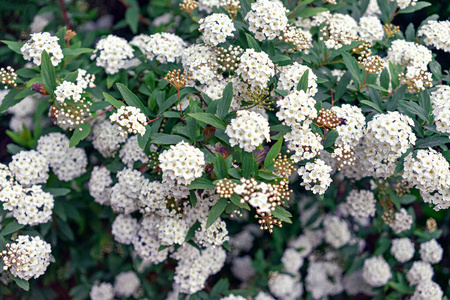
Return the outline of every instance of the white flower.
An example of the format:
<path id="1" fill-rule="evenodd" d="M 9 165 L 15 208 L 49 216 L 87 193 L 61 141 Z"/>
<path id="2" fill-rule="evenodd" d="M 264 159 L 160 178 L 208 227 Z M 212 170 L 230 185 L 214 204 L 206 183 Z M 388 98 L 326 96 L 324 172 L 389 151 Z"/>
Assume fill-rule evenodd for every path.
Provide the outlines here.
<path id="1" fill-rule="evenodd" d="M 276 272 L 273 274 L 268 283 L 269 291 L 280 300 L 292 300 L 300 298 L 303 294 L 303 286 L 298 275 L 296 278 L 291 275 L 285 274 L 280 274 Z"/>
<path id="2" fill-rule="evenodd" d="M 145 41 L 146 45 L 143 49 L 143 53 L 146 55 L 149 60 L 155 59 L 164 64 L 170 62 L 176 62 L 182 54 L 184 49 L 186 45 L 185 41 L 176 35 L 172 33 L 163 32 L 161 33 L 156 33 L 152 35 Z"/>
<path id="3" fill-rule="evenodd" d="M 434 276 L 434 272 L 432 267 L 430 263 L 422 261 L 415 261 L 410 269 L 406 275 L 407 279 L 410 284 L 411 285 L 415 285 L 421 283 L 419 282 L 427 281 L 431 281 L 432 277 Z"/>
<path id="4" fill-rule="evenodd" d="M 394 64 L 398 64 L 404 67 L 410 66 L 414 67 L 418 69 L 427 70 L 427 65 L 432 59 L 432 54 L 431 50 L 427 49 L 425 46 L 399 39 L 392 42 L 391 46 L 388 50 L 387 56 L 387 60 L 392 62 Z"/>
<path id="5" fill-rule="evenodd" d="M 374 41 L 379 41 L 383 40 L 384 35 L 383 26 L 381 22 L 378 17 L 374 16 L 364 16 L 362 17 L 361 17 L 359 22 L 358 33 L 362 39 L 372 44 L 373 44 Z"/>
<path id="6" fill-rule="evenodd" d="M 347 206 L 350 214 L 351 215 L 356 218 L 362 218 L 371 217 L 375 216 L 376 207 L 376 203 L 374 195 L 371 191 L 363 190 L 359 191 L 355 189 L 350 192 L 346 199 Z"/>
<path id="7" fill-rule="evenodd" d="M 110 283 L 106 283 L 104 282 L 99 284 L 95 284 L 92 288 L 89 295 L 90 295 L 91 300 L 113 300 L 114 298 L 114 291 L 113 287 Z"/>
<path id="8" fill-rule="evenodd" d="M 45 156 L 34 150 L 28 151 L 22 151 L 12 156 L 12 160 L 9 164 L 9 168 L 19 183 L 26 187 L 28 187 L 35 184 L 46 183 L 49 176 L 49 164 Z"/>
<path id="9" fill-rule="evenodd" d="M 121 106 L 116 113 L 113 113 L 110 117 L 111 122 L 119 124 L 118 130 L 119 129 L 121 135 L 125 136 L 129 133 L 135 134 L 139 133 L 142 137 L 144 135 L 146 130 L 147 120 L 146 116 L 142 113 L 140 109 L 133 106 Z"/>
<path id="10" fill-rule="evenodd" d="M 415 251 L 414 246 L 410 239 L 406 238 L 401 238 L 399 239 L 393 239 L 392 241 L 392 245 L 390 251 L 390 253 L 394 256 L 396 260 L 402 263 L 409 261 L 413 256 Z"/>
<path id="11" fill-rule="evenodd" d="M 413 300 L 441 300 L 443 296 L 443 292 L 439 285 L 436 283 L 430 280 L 431 281 L 421 281 L 416 287 L 414 294 L 410 299 Z"/>
<path id="12" fill-rule="evenodd" d="M 298 170 L 298 174 L 302 177 L 302 181 L 300 185 L 305 187 L 306 190 L 311 190 L 314 194 L 318 194 L 323 195 L 328 188 L 332 181 L 330 176 L 332 169 L 330 166 L 326 165 L 324 161 L 317 158 L 314 163 L 308 162 L 305 166 L 301 166 Z"/>
<path id="13" fill-rule="evenodd" d="M 363 268 L 363 278 L 370 286 L 375 287 L 379 287 L 383 286 L 387 284 L 388 280 L 392 278 L 392 275 L 389 264 L 385 261 L 383 257 L 377 256 L 378 257 L 373 257 L 365 260 Z"/>
<path id="14" fill-rule="evenodd" d="M 233 36 L 235 29 L 232 19 L 226 15 L 221 13 L 215 13 L 199 20 L 199 29 L 202 33 L 202 37 L 205 43 L 205 44 L 217 46 L 220 42 L 221 43 L 225 42 L 227 37 Z"/>
<path id="15" fill-rule="evenodd" d="M 104 68 L 107 74 L 113 74 L 117 73 L 121 69 L 125 69 L 128 63 L 134 56 L 133 54 L 134 50 L 128 43 L 125 39 L 118 37 L 114 35 L 108 35 L 107 37 L 102 39 L 98 42 L 94 51 L 91 57 L 91 60 L 96 60 L 96 65 Z"/>
<path id="16" fill-rule="evenodd" d="M 450 101 L 447 100 L 450 99 L 450 86 L 444 85 L 438 85 L 438 90 L 431 92 L 430 97 L 431 95 L 431 101 L 433 109 L 433 113 L 437 131 L 445 133 L 450 133 Z"/>
<path id="17" fill-rule="evenodd" d="M 237 74 L 241 75 L 242 79 L 252 86 L 262 88 L 266 88 L 267 84 L 271 77 L 275 75 L 274 66 L 268 55 L 264 52 L 256 52 L 253 48 L 249 48 L 242 54 L 240 62 L 236 71 Z"/>
<path id="18" fill-rule="evenodd" d="M 62 61 L 63 55 L 61 48 L 58 43 L 59 37 L 53 36 L 47 32 L 37 33 L 30 34 L 31 39 L 26 42 L 20 49 L 23 56 L 25 60 L 32 61 L 36 65 L 41 66 L 41 55 L 44 50 L 49 54 L 53 66 L 56 66 Z"/>
<path id="19" fill-rule="evenodd" d="M 421 27 L 418 32 L 418 36 L 425 36 L 424 41 L 425 45 L 433 46 L 437 49 L 441 49 L 446 52 L 450 52 L 450 20 L 443 21 L 429 20 L 426 24 Z"/>
<path id="20" fill-rule="evenodd" d="M 339 218 L 339 217 L 330 215 L 325 217 L 323 223 L 325 234 L 325 241 L 337 249 L 349 243 L 351 238 L 351 233 L 348 225 L 346 221 Z"/>
<path id="21" fill-rule="evenodd" d="M 286 15 L 288 11 L 283 5 L 281 1 L 275 0 L 276 1 L 264 0 L 258 0 L 251 4 L 251 9 L 243 19 L 248 22 L 250 31 L 255 34 L 255 38 L 260 41 L 268 40 L 272 40 L 280 36 L 281 32 L 285 29 L 288 23 L 288 19 Z"/>
<path id="22" fill-rule="evenodd" d="M 120 243 L 130 245 L 135 236 L 139 227 L 137 220 L 129 215 L 119 214 L 115 219 L 112 225 L 112 230 L 111 232 L 115 240 Z"/>
<path id="23" fill-rule="evenodd" d="M 408 214 L 406 210 L 402 207 L 401 210 L 395 214 L 394 220 L 393 220 L 389 225 L 393 231 L 397 234 L 410 229 L 413 221 L 412 216 Z"/>
<path id="24" fill-rule="evenodd" d="M 136 273 L 132 271 L 127 271 L 129 272 L 122 272 L 118 274 L 115 278 L 114 287 L 115 294 L 120 297 L 131 297 L 138 289 L 141 285 L 139 278 L 136 274 Z"/>
<path id="25" fill-rule="evenodd" d="M 430 241 L 423 243 L 420 244 L 420 249 L 419 251 L 422 261 L 427 262 L 434 264 L 439 263 L 442 259 L 443 253 L 443 249 L 439 243 L 434 239 L 430 240 Z"/>

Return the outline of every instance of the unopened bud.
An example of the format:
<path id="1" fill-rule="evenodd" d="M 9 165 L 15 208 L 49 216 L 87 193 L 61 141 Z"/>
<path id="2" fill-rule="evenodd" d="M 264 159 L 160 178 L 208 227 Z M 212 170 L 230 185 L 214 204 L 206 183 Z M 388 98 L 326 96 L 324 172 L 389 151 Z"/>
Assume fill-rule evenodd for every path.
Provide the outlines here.
<path id="1" fill-rule="evenodd" d="M 66 31 L 64 39 L 67 41 L 69 41 L 76 35 L 77 35 L 75 31 L 69 29 L 69 30 Z"/>
<path id="2" fill-rule="evenodd" d="M 203 132 L 204 142 L 207 143 L 213 138 L 216 130 L 216 128 L 210 125 L 208 125 L 204 128 Z"/>

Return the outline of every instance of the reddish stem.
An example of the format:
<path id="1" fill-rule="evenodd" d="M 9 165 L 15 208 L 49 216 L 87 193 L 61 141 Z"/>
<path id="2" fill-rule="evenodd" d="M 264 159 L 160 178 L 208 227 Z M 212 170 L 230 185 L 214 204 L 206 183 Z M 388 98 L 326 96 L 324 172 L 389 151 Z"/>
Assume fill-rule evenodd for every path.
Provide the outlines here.
<path id="1" fill-rule="evenodd" d="M 64 0 L 59 0 L 59 4 L 62 12 L 65 23 L 68 29 L 73 29 L 68 16 L 67 10 L 63 1 Z"/>

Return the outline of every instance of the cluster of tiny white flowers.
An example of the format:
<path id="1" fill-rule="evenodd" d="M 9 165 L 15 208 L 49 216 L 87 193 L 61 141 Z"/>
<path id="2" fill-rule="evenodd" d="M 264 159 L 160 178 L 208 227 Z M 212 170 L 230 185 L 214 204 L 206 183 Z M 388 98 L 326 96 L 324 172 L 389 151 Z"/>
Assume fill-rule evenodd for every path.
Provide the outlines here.
<path id="1" fill-rule="evenodd" d="M 198 81 L 202 84 L 205 84 L 216 78 L 217 74 L 217 70 L 214 70 L 213 67 L 216 63 L 216 54 L 210 47 L 203 45 L 198 44 L 194 44 L 185 49 L 182 54 L 182 60 L 183 68 L 191 73 L 193 78 Z"/>
<path id="2" fill-rule="evenodd" d="M 411 6 L 415 6 L 418 0 L 390 0 L 392 3 L 392 1 L 396 1 L 398 6 L 399 6 L 400 9 L 404 9 L 411 5 Z"/>
<path id="3" fill-rule="evenodd" d="M 118 172 L 117 173 L 118 182 L 112 187 L 111 192 L 111 207 L 115 212 L 128 214 L 134 212 L 138 209 L 137 203 L 142 185 L 144 181 L 143 177 L 139 171 L 128 168 L 124 168 L 124 169 Z"/>
<path id="4" fill-rule="evenodd" d="M 364 16 L 376 16 L 382 13 L 378 5 L 377 0 L 370 0 L 367 8 L 363 15 Z"/>
<path id="5" fill-rule="evenodd" d="M 410 260 L 414 256 L 415 250 L 414 245 L 409 238 L 401 238 L 399 239 L 393 239 L 392 241 L 392 245 L 390 251 L 390 253 L 394 256 L 396 260 L 402 263 L 404 263 Z"/>
<path id="6" fill-rule="evenodd" d="M 387 55 L 387 60 L 392 62 L 394 64 L 398 64 L 404 67 L 411 66 L 422 70 L 426 70 L 428 63 L 432 61 L 432 53 L 429 49 L 422 45 L 417 44 L 413 42 L 409 42 L 400 39 L 392 42 L 391 46 L 388 50 Z"/>
<path id="7" fill-rule="evenodd" d="M 433 46 L 437 49 L 441 49 L 446 52 L 450 52 L 450 21 L 443 21 L 429 20 L 426 24 L 421 27 L 418 32 L 418 36 L 425 36 L 424 43 L 429 46 Z"/>
<path id="8" fill-rule="evenodd" d="M 164 217 L 161 222 L 159 226 L 159 232 L 158 236 L 160 237 L 162 245 L 183 244 L 184 241 L 189 228 L 184 219 L 176 217 Z"/>
<path id="9" fill-rule="evenodd" d="M 93 88 L 97 85 L 94 84 L 95 79 L 95 75 L 91 74 L 88 74 L 86 70 L 82 69 L 78 69 L 77 80 L 76 78 L 77 85 L 83 89 L 89 88 Z"/>
<path id="10" fill-rule="evenodd" d="M 198 9 L 201 10 L 205 11 L 206 13 L 210 13 L 212 12 L 212 8 L 217 7 L 215 8 L 220 7 L 220 0 L 199 0 L 198 3 Z"/>
<path id="11" fill-rule="evenodd" d="M 326 165 L 324 161 L 320 159 L 315 159 L 314 163 L 308 162 L 305 166 L 301 166 L 298 170 L 298 174 L 302 177 L 302 181 L 301 186 L 304 186 L 306 190 L 311 190 L 314 194 L 318 194 L 323 195 L 328 188 L 332 181 L 330 176 L 332 169 L 330 166 Z"/>
<path id="12" fill-rule="evenodd" d="M 113 74 L 117 73 L 121 69 L 125 69 L 128 63 L 134 56 L 133 54 L 134 50 L 128 43 L 125 39 L 118 37 L 114 35 L 108 35 L 107 37 L 102 39 L 98 42 L 94 51 L 91 57 L 91 60 L 96 60 L 96 65 L 104 68 L 107 74 Z"/>
<path id="13" fill-rule="evenodd" d="M 28 96 L 13 106 L 9 108 L 6 112 L 13 115 L 10 120 L 9 124 L 9 128 L 15 132 L 23 131 L 23 126 L 29 129 L 33 129 L 33 115 L 36 110 L 39 98 L 34 95 L 31 96 Z M 0 90 L 0 101 L 3 97 L 2 92 L 8 93 L 10 90 Z"/>
<path id="14" fill-rule="evenodd" d="M 447 100 L 450 99 L 450 86 L 443 85 L 439 85 L 436 91 L 431 92 L 430 96 L 431 98 L 431 102 L 433 109 L 434 120 L 436 125 L 436 130 L 445 133 L 450 133 L 450 101 Z"/>
<path id="15" fill-rule="evenodd" d="M 357 39 L 358 31 L 358 25 L 354 19 L 351 16 L 338 13 L 330 14 L 325 20 L 325 27 L 321 31 L 323 36 L 319 39 L 325 39 L 325 46 L 329 49 L 340 49 L 344 45 L 349 45 Z"/>
<path id="16" fill-rule="evenodd" d="M 225 80 L 221 80 L 213 79 L 206 84 L 202 85 L 199 89 L 201 92 L 205 94 L 214 101 L 220 98 L 222 98 L 223 94 L 223 91 L 228 82 Z"/>
<path id="17" fill-rule="evenodd" d="M 247 152 L 251 152 L 254 150 L 266 140 L 270 143 L 270 131 L 269 122 L 261 114 L 245 110 L 241 110 L 236 112 L 237 116 L 226 128 L 225 132 L 230 138 L 230 145 L 235 146 L 237 145 Z"/>
<path id="18" fill-rule="evenodd" d="M 325 217 L 323 223 L 325 234 L 325 241 L 335 248 L 337 249 L 349 243 L 351 237 L 351 233 L 348 225 L 346 221 L 339 218 L 340 217 L 330 215 Z"/>
<path id="19" fill-rule="evenodd" d="M 360 140 L 363 136 L 363 131 L 365 124 L 365 118 L 360 108 L 359 107 L 347 104 L 340 106 L 334 106 L 330 109 L 337 115 L 335 116 L 346 121 L 342 124 L 338 125 L 335 129 L 339 134 L 335 142 L 335 144 L 347 151 L 356 146 Z"/>
<path id="20" fill-rule="evenodd" d="M 109 201 L 111 189 L 112 180 L 110 172 L 107 168 L 103 166 L 99 167 L 100 166 L 94 166 L 91 175 L 88 185 L 89 190 L 90 194 L 94 199 L 94 200 L 100 204 L 105 204 Z"/>
<path id="21" fill-rule="evenodd" d="M 423 281 L 431 281 L 432 277 L 434 276 L 434 272 L 432 267 L 430 263 L 422 261 L 415 261 L 409 271 L 408 271 L 406 275 L 407 279 L 410 284 L 410 285 L 414 285 L 418 284 Z"/>
<path id="22" fill-rule="evenodd" d="M 408 148 L 415 144 L 416 137 L 412 130 L 413 121 L 410 117 L 403 115 L 398 112 L 389 112 L 386 114 L 377 114 L 372 120 L 367 123 L 367 127 L 365 131 L 365 147 L 364 151 L 366 155 L 366 160 L 372 167 L 368 166 L 367 171 L 377 177 L 387 177 L 393 174 L 399 157 L 408 150 Z"/>
<path id="23" fill-rule="evenodd" d="M 410 229 L 413 222 L 413 220 L 412 216 L 408 214 L 406 210 L 403 207 L 399 212 L 395 213 L 394 219 L 389 225 L 393 231 L 397 234 Z"/>
<path id="24" fill-rule="evenodd" d="M 215 13 L 199 20 L 199 31 L 203 32 L 202 34 L 202 38 L 207 45 L 213 45 L 215 46 L 226 41 L 226 38 L 233 36 L 235 29 L 232 19 L 226 15 L 222 13 Z"/>
<path id="25" fill-rule="evenodd" d="M 356 218 L 361 218 L 374 217 L 376 210 L 376 203 L 374 195 L 371 191 L 365 190 L 357 191 L 359 190 L 353 189 L 349 194 L 346 199 L 347 206 L 350 214 L 351 215 Z"/>
<path id="26" fill-rule="evenodd" d="M 346 274 L 343 279 L 343 283 L 345 290 L 348 295 L 355 296 L 360 293 L 368 295 L 371 295 L 372 287 L 365 282 L 363 277 L 362 276 L 362 270 L 358 270 L 358 271 L 350 273 L 351 274 Z"/>
<path id="27" fill-rule="evenodd" d="M 410 299 L 413 300 L 441 300 L 443 296 L 443 292 L 439 285 L 433 281 L 429 280 L 430 281 L 421 281 L 416 287 L 415 291 L 413 295 Z"/>
<path id="28" fill-rule="evenodd" d="M 282 264 L 283 263 L 285 271 L 293 275 L 297 275 L 300 274 L 299 271 L 301 267 L 302 267 L 304 262 L 304 258 L 302 254 L 296 249 L 292 248 L 286 248 L 281 259 Z"/>
<path id="29" fill-rule="evenodd" d="M 288 274 L 274 273 L 270 279 L 268 285 L 270 292 L 280 300 L 291 300 L 300 298 L 303 294 L 303 286 L 300 281 L 300 276 L 294 277 Z"/>
<path id="30" fill-rule="evenodd" d="M 92 143 L 94 148 L 101 153 L 102 156 L 107 157 L 112 157 L 115 153 L 120 147 L 120 144 L 126 142 L 126 137 L 120 134 L 119 127 L 115 124 L 111 124 L 111 122 L 106 119 L 94 125 L 92 130 L 93 136 L 93 141 Z"/>
<path id="31" fill-rule="evenodd" d="M 278 82 L 278 88 L 285 91 L 290 92 L 295 91 L 298 83 L 302 77 L 305 72 L 308 71 L 308 87 L 307 92 L 310 96 L 314 96 L 318 92 L 317 85 L 317 77 L 312 71 L 309 67 L 300 64 L 296 62 L 292 64 L 287 66 L 280 67 L 280 72 Z"/>
<path id="32" fill-rule="evenodd" d="M 275 75 L 274 65 L 267 54 L 264 52 L 256 52 L 253 48 L 249 48 L 242 54 L 240 62 L 236 71 L 237 74 L 241 75 L 242 79 L 248 83 L 252 86 L 263 88 L 266 88 L 268 82 L 270 78 Z"/>
<path id="33" fill-rule="evenodd" d="M 72 82 L 67 81 L 63 81 L 60 85 L 58 85 L 55 91 L 56 99 L 56 100 L 60 102 L 64 102 L 66 100 L 72 100 L 76 102 L 80 101 L 82 97 L 83 89 L 78 85 Z"/>
<path id="34" fill-rule="evenodd" d="M 53 36 L 47 32 L 37 33 L 30 34 L 31 39 L 26 42 L 20 49 L 24 59 L 29 61 L 33 61 L 34 64 L 40 66 L 41 64 L 41 56 L 44 49 L 51 57 L 51 61 L 53 66 L 57 66 L 61 62 L 63 57 L 64 57 L 60 46 L 58 43 L 59 37 Z"/>
<path id="35" fill-rule="evenodd" d="M 91 300 L 113 300 L 114 298 L 114 291 L 113 286 L 109 283 L 104 282 L 102 283 L 96 284 L 92 287 L 89 295 L 90 295 Z"/>
<path id="36" fill-rule="evenodd" d="M 37 278 L 43 274 L 50 263 L 51 255 L 51 245 L 37 236 L 33 237 L 26 235 L 20 235 L 10 247 L 11 250 L 14 249 L 20 258 L 20 266 L 12 265 L 10 271 L 13 276 L 26 280 L 33 278 Z"/>
<path id="37" fill-rule="evenodd" d="M 317 111 L 315 107 L 316 100 L 302 90 L 300 91 L 295 91 L 289 94 L 285 97 L 277 101 L 277 106 L 280 108 L 276 115 L 280 121 L 284 122 L 288 126 L 293 126 L 297 124 L 302 124 L 306 125 L 311 124 L 312 120 L 317 117 Z"/>
<path id="38" fill-rule="evenodd" d="M 118 274 L 115 278 L 114 285 L 114 291 L 117 296 L 122 297 L 131 297 L 138 289 L 141 285 L 139 278 L 136 274 L 136 273 L 132 271 L 127 271 L 129 272 L 122 272 Z"/>
<path id="39" fill-rule="evenodd" d="M 133 37 L 129 44 L 135 46 L 144 54 L 145 54 L 145 49 L 147 45 L 151 39 L 149 35 L 145 34 L 140 34 L 138 35 Z"/>
<path id="40" fill-rule="evenodd" d="M 229 240 L 228 234 L 228 230 L 227 230 L 225 221 L 219 219 L 214 222 L 210 227 L 206 227 L 206 221 L 202 221 L 200 230 L 196 230 L 195 237 L 198 243 L 202 246 L 208 247 L 213 246 L 221 246 L 224 242 Z"/>
<path id="41" fill-rule="evenodd" d="M 47 223 L 51 218 L 52 214 L 52 210 L 54 206 L 54 200 L 53 196 L 49 193 L 43 191 L 40 185 L 35 185 L 30 188 L 23 189 L 25 195 L 15 208 L 13 210 L 13 215 L 17 220 L 19 224 L 34 226 L 34 225 Z"/>
<path id="42" fill-rule="evenodd" d="M 129 215 L 119 214 L 115 219 L 112 225 L 112 230 L 111 232 L 115 240 L 119 243 L 129 245 L 132 241 L 137 232 L 138 228 L 139 228 L 138 221 L 134 218 Z"/>
<path id="43" fill-rule="evenodd" d="M 291 131 L 285 134 L 284 139 L 286 141 L 289 152 L 295 152 L 291 157 L 294 161 L 294 162 L 298 162 L 302 160 L 306 160 L 311 159 L 317 156 L 323 148 L 322 141 L 322 137 L 317 133 L 313 133 L 309 127 L 300 125 L 294 125 L 291 127 Z"/>
<path id="44" fill-rule="evenodd" d="M 423 243 L 420 244 L 420 251 L 419 249 L 420 256 L 422 261 L 427 262 L 433 264 L 439 263 L 442 259 L 443 253 L 443 249 L 439 243 L 434 239 L 430 240 L 430 241 Z"/>
<path id="45" fill-rule="evenodd" d="M 369 258 L 364 261 L 363 271 L 362 275 L 364 279 L 370 286 L 375 287 L 379 287 L 383 286 L 387 284 L 388 280 L 392 278 L 392 274 L 389 265 L 382 256 L 375 257 Z"/>
<path id="46" fill-rule="evenodd" d="M 119 130 L 121 135 L 125 136 L 129 133 L 135 134 L 139 133 L 142 137 L 145 134 L 147 121 L 146 115 L 142 113 L 140 109 L 133 106 L 122 106 L 116 111 L 118 112 L 113 113 L 110 117 L 111 122 L 116 123 L 120 125 Z"/>
<path id="47" fill-rule="evenodd" d="M 284 6 L 281 1 L 275 0 L 276 1 L 264 0 L 259 0 L 251 4 L 251 9 L 244 18 L 249 24 L 249 30 L 255 34 L 255 38 L 260 41 L 268 40 L 272 40 L 280 36 L 281 32 L 285 29 L 288 23 L 288 19 L 286 15 L 288 11 Z"/>
<path id="48" fill-rule="evenodd" d="M 160 167 L 162 171 L 163 181 L 168 182 L 189 185 L 194 180 L 202 175 L 205 162 L 204 153 L 197 148 L 183 141 L 175 145 L 170 146 L 170 149 L 164 150 L 159 156 Z"/>
<path id="49" fill-rule="evenodd" d="M 235 295 L 228 295 L 230 296 L 223 297 L 219 300 L 245 300 L 247 299 L 241 296 Z"/>
<path id="50" fill-rule="evenodd" d="M 372 44 L 374 41 L 378 41 L 383 40 L 384 35 L 383 26 L 381 22 L 378 17 L 374 16 L 369 16 L 365 17 L 361 17 L 361 18 L 359 22 L 358 33 L 361 38 L 366 41 Z"/>
<path id="51" fill-rule="evenodd" d="M 145 180 L 142 186 L 139 197 L 139 201 L 140 211 L 144 214 L 161 210 L 166 206 L 166 197 L 169 191 L 167 186 L 157 181 L 152 182 Z"/>
<path id="52" fill-rule="evenodd" d="M 22 151 L 12 156 L 12 160 L 9 164 L 9 168 L 14 175 L 17 181 L 21 184 L 26 187 L 36 184 L 46 183 L 49 176 L 49 163 L 45 156 L 34 150 L 28 151 Z"/>
<path id="53" fill-rule="evenodd" d="M 167 248 L 160 251 L 158 250 L 161 245 L 161 242 L 158 237 L 158 225 L 160 221 L 159 217 L 155 215 L 150 215 L 141 219 L 140 227 L 132 242 L 134 249 L 139 256 L 146 261 L 150 263 L 154 263 L 158 264 L 166 260 L 169 253 L 170 248 Z"/>
<path id="54" fill-rule="evenodd" d="M 132 135 L 134 136 L 129 137 L 126 143 L 124 144 L 119 153 L 119 156 L 122 162 L 129 167 L 132 167 L 134 162 L 135 162 L 139 161 L 143 163 L 147 163 L 148 161 L 148 157 L 145 153 L 140 147 L 138 143 L 138 140 L 136 135 Z"/>
<path id="55" fill-rule="evenodd" d="M 344 288 L 342 282 L 342 275 L 343 271 L 341 266 L 334 262 L 322 261 L 310 261 L 310 265 L 308 266 L 307 275 L 305 279 L 306 290 L 311 292 L 313 299 L 324 299 L 328 296 L 336 295 L 342 292 Z"/>
<path id="56" fill-rule="evenodd" d="M 163 32 L 151 35 L 146 43 L 144 52 L 149 60 L 155 59 L 164 64 L 168 62 L 175 62 L 182 54 L 186 44 L 184 40 L 172 33 Z"/>

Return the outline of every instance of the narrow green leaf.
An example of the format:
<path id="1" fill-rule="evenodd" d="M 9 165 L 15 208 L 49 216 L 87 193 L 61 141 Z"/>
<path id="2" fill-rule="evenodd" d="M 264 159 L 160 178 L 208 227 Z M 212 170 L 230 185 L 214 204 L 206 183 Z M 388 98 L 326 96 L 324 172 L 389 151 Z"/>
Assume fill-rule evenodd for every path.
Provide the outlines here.
<path id="1" fill-rule="evenodd" d="M 76 48 L 74 49 L 70 48 L 66 48 L 62 50 L 63 54 L 66 56 L 70 55 L 75 56 L 86 53 L 91 53 L 95 50 L 94 49 L 88 48 Z"/>
<path id="2" fill-rule="evenodd" d="M 417 140 L 416 145 L 417 148 L 420 148 L 425 149 L 431 147 L 435 147 L 447 144 L 448 143 L 450 143 L 450 138 L 448 137 L 438 136 L 437 135 L 423 139 L 421 139 Z"/>
<path id="3" fill-rule="evenodd" d="M 199 121 L 203 122 L 215 127 L 215 128 L 222 129 L 224 130 L 226 127 L 225 123 L 218 117 L 213 114 L 209 113 L 191 113 L 187 115 L 189 115 Z"/>
<path id="4" fill-rule="evenodd" d="M 228 204 L 228 200 L 224 198 L 220 198 L 213 206 L 210 211 L 207 219 L 206 226 L 208 228 L 217 220 L 225 209 L 226 205 Z"/>
<path id="5" fill-rule="evenodd" d="M 108 89 L 110 89 L 113 85 L 113 84 L 119 80 L 119 78 L 120 74 L 118 73 L 114 73 L 116 74 L 107 74 L 106 82 L 107 88 Z"/>
<path id="6" fill-rule="evenodd" d="M 136 33 L 138 29 L 139 17 L 139 8 L 134 6 L 127 9 L 125 15 L 125 19 L 126 21 L 133 33 Z"/>
<path id="7" fill-rule="evenodd" d="M 21 47 L 26 43 L 24 42 L 19 42 L 13 41 L 1 40 L 1 42 L 7 45 L 9 49 L 10 49 L 16 53 L 20 55 L 22 55 L 21 50 L 20 52 Z"/>
<path id="8" fill-rule="evenodd" d="M 185 238 L 185 242 L 188 242 L 190 240 L 195 236 L 195 232 L 201 227 L 201 225 L 197 220 L 191 227 L 188 231 Z"/>
<path id="9" fill-rule="evenodd" d="M 423 1 L 418 1 L 420 2 L 416 2 L 415 5 L 409 5 L 408 7 L 399 10 L 398 14 L 403 14 L 412 13 L 422 9 L 426 7 L 431 6 L 431 3 Z"/>
<path id="10" fill-rule="evenodd" d="M 389 72 L 387 68 L 384 68 L 380 75 L 380 83 L 381 87 L 382 87 L 386 90 L 390 89 L 389 88 L 390 83 L 390 79 Z"/>
<path id="11" fill-rule="evenodd" d="M 6 225 L 5 227 L 0 233 L 3 236 L 8 235 L 12 233 L 16 232 L 21 229 L 25 227 L 25 226 L 20 224 L 15 221 L 13 221 Z"/>
<path id="12" fill-rule="evenodd" d="M 121 106 L 125 106 L 125 104 L 123 102 L 116 99 L 112 96 L 104 92 L 103 91 L 103 95 L 107 101 L 117 109 L 121 107 Z"/>
<path id="13" fill-rule="evenodd" d="M 255 158 L 253 154 L 254 153 L 250 153 L 244 152 L 242 156 L 242 176 L 245 178 L 256 178 L 258 175 L 258 166 Z"/>
<path id="14" fill-rule="evenodd" d="M 18 89 L 11 89 L 6 95 L 3 99 L 0 105 L 0 113 L 15 105 L 21 101 L 15 101 L 15 99 L 14 98 L 22 91 Z"/>
<path id="15" fill-rule="evenodd" d="M 307 92 L 308 86 L 308 82 L 309 70 L 306 70 L 303 74 L 297 85 L 297 90 L 299 91 L 304 90 L 302 91 Z"/>
<path id="16" fill-rule="evenodd" d="M 56 80 L 55 69 L 47 52 L 45 50 L 42 52 L 41 59 L 41 75 L 45 89 L 53 98 L 54 96 L 54 92 L 56 89 Z"/>
<path id="17" fill-rule="evenodd" d="M 29 282 L 27 280 L 12 276 L 12 278 L 17 285 L 18 286 L 24 290 L 27 291 L 29 291 Z"/>
<path id="18" fill-rule="evenodd" d="M 245 33 L 246 38 L 249 48 L 253 48 L 255 51 L 260 52 L 261 52 L 261 49 L 257 41 L 250 35 L 246 33 L 246 35 Z"/>
<path id="19" fill-rule="evenodd" d="M 221 154 L 217 153 L 216 154 L 213 164 L 214 164 L 214 171 L 218 179 L 220 179 L 227 178 L 228 176 L 226 163 L 224 158 Z"/>
<path id="20" fill-rule="evenodd" d="M 325 139 L 323 143 L 323 147 L 326 148 L 333 146 L 339 134 L 336 130 L 331 130 L 333 131 L 330 131 L 326 134 Z"/>
<path id="21" fill-rule="evenodd" d="M 144 105 L 142 103 L 138 97 L 127 87 L 121 83 L 117 83 L 116 85 L 118 88 L 125 101 L 129 106 L 133 106 L 139 108 L 140 108 L 141 112 L 145 114 L 146 112 Z"/>
<path id="22" fill-rule="evenodd" d="M 90 123 L 86 122 L 79 125 L 75 128 L 72 136 L 70 139 L 70 141 L 69 146 L 72 147 L 76 146 L 80 141 L 84 139 L 89 135 L 91 128 L 91 127 Z"/>
<path id="23" fill-rule="evenodd" d="M 228 113 L 233 97 L 233 89 L 232 82 L 231 82 L 226 85 L 226 86 L 223 92 L 223 96 L 217 106 L 217 115 L 220 119 L 224 119 L 225 117 Z"/>
<path id="24" fill-rule="evenodd" d="M 349 53 L 341 51 L 341 55 L 343 56 L 344 62 L 345 65 L 353 77 L 353 79 L 356 83 L 360 84 L 360 78 L 361 70 L 355 58 L 350 55 Z"/>
<path id="25" fill-rule="evenodd" d="M 349 85 L 352 78 L 352 74 L 349 72 L 345 72 L 343 76 L 341 78 L 337 85 L 334 96 L 336 100 L 339 100 L 342 96 L 347 90 L 347 86 Z"/>
<path id="26" fill-rule="evenodd" d="M 281 150 L 281 147 L 283 142 L 283 138 L 280 138 L 271 148 L 267 154 L 264 161 L 264 168 L 266 168 L 272 165 L 275 162 L 272 160 L 276 159 Z"/>
<path id="27" fill-rule="evenodd" d="M 150 139 L 151 133 L 151 127 L 150 125 L 146 125 L 146 130 L 144 135 L 143 136 L 139 134 L 137 136 L 139 146 L 141 149 L 145 149 L 145 147 Z"/>
<path id="28" fill-rule="evenodd" d="M 273 212 L 272 210 L 272 215 L 284 222 L 291 224 L 292 224 L 292 219 L 291 221 L 292 214 L 282 207 L 278 206 L 277 206 Z"/>
<path id="29" fill-rule="evenodd" d="M 189 186 L 190 189 L 214 189 L 215 187 L 215 185 L 210 180 L 203 178 L 196 178 Z"/>
<path id="30" fill-rule="evenodd" d="M 360 103 L 368 106 L 373 108 L 380 113 L 382 113 L 383 112 L 379 106 L 372 102 L 368 100 L 361 100 Z"/>
<path id="31" fill-rule="evenodd" d="M 306 7 L 308 8 L 298 10 L 298 13 L 296 13 L 296 17 L 307 18 L 311 17 L 320 13 L 328 10 L 327 8 L 323 7 Z"/>
<path id="32" fill-rule="evenodd" d="M 68 195 L 71 191 L 70 189 L 66 188 L 45 188 L 44 191 L 49 193 L 55 197 Z"/>
<path id="33" fill-rule="evenodd" d="M 153 134 L 151 139 L 151 143 L 153 144 L 162 145 L 166 145 L 177 144 L 182 141 L 186 141 L 187 140 L 183 137 L 178 135 L 160 134 Z"/>

